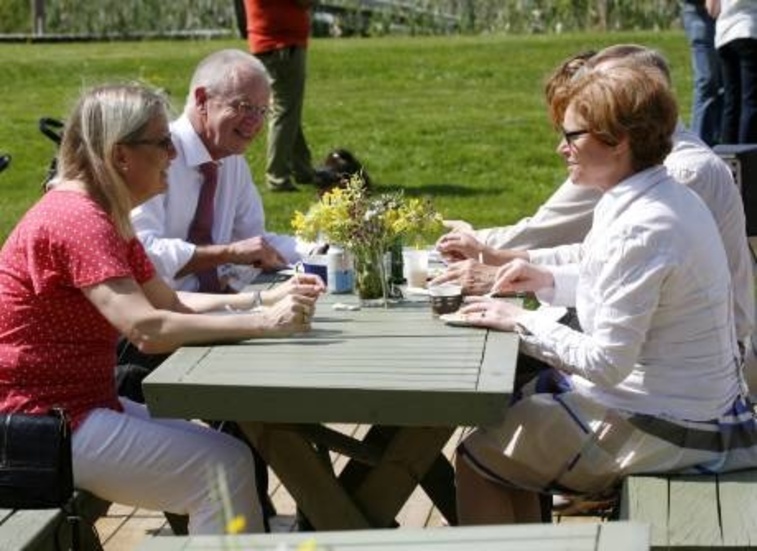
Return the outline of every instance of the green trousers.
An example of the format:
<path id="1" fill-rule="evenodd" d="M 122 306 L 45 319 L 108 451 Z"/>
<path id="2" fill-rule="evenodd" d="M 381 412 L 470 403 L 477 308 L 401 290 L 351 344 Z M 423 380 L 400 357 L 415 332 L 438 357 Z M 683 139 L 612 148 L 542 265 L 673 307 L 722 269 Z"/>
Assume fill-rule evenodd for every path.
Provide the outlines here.
<path id="1" fill-rule="evenodd" d="M 270 120 L 267 147 L 266 181 L 270 187 L 286 186 L 292 183 L 292 177 L 297 181 L 305 183 L 312 181 L 313 173 L 311 154 L 302 129 L 302 120 L 306 75 L 306 48 L 291 47 L 256 55 L 266 67 L 272 80 L 272 111 Z"/>

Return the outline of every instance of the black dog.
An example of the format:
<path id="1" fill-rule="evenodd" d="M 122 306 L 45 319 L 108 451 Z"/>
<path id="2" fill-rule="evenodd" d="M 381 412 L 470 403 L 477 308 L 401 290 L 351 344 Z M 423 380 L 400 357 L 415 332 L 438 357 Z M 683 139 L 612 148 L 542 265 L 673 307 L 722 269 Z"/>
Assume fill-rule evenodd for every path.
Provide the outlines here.
<path id="1" fill-rule="evenodd" d="M 345 186 L 354 175 L 361 174 L 366 191 L 369 191 L 372 185 L 369 177 L 362 164 L 349 150 L 339 148 L 329 152 L 324 160 L 323 165 L 316 170 L 316 181 L 319 197 L 332 189 Z"/>

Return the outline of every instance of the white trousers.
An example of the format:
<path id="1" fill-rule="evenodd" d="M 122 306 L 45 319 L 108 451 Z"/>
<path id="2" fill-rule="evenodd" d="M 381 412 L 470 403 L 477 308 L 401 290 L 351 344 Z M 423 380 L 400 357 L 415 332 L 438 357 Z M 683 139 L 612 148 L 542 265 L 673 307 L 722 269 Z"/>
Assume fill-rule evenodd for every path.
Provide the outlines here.
<path id="1" fill-rule="evenodd" d="M 194 534 L 224 534 L 231 519 L 242 516 L 245 522 L 244 532 L 263 532 L 262 513 L 255 486 L 253 457 L 248 447 L 242 442 L 228 435 L 189 421 L 151 418 L 145 406 L 122 398 L 123 413 L 107 409 L 94 409 L 71 436 L 75 486 L 110 501 L 155 510 L 189 515 L 189 533 Z"/>

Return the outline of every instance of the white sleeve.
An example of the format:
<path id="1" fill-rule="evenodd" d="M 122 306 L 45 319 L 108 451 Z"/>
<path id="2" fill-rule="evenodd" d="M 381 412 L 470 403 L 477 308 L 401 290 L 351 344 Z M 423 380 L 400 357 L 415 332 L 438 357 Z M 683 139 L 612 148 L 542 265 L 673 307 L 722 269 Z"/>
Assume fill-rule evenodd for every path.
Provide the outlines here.
<path id="1" fill-rule="evenodd" d="M 545 265 L 556 266 L 576 263 L 580 261 L 582 248 L 582 243 L 574 243 L 574 244 L 558 246 L 546 249 L 536 249 L 527 251 L 530 262 L 537 265 Z"/>
<path id="2" fill-rule="evenodd" d="M 590 332 L 582 333 L 532 313 L 526 313 L 517 319 L 516 328 L 522 336 L 523 351 L 567 372 L 576 374 L 600 386 L 609 387 L 619 384 L 631 373 L 645 340 L 668 270 L 664 263 L 654 262 L 656 251 L 644 239 L 618 236 L 606 254 L 589 290 L 597 304 L 596 312 Z"/>
<path id="3" fill-rule="evenodd" d="M 277 250 L 288 263 L 293 264 L 300 260 L 302 256 L 299 242 L 292 236 L 267 232 L 265 228 L 265 215 L 259 191 L 254 184 L 248 167 L 245 162 L 245 173 L 238 183 L 239 187 L 232 235 L 232 242 L 256 236 L 262 236 L 271 246 Z"/>
<path id="4" fill-rule="evenodd" d="M 550 266 L 549 269 L 552 274 L 554 281 L 554 286 L 548 289 L 538 291 L 536 295 L 540 302 L 553 306 L 557 306 L 574 307 L 576 303 L 576 292 L 578 280 L 578 264 L 569 264 L 561 266 Z"/>
<path id="5" fill-rule="evenodd" d="M 195 245 L 179 238 L 166 238 L 162 237 L 165 233 L 165 195 L 159 195 L 136 207 L 131 212 L 131 220 L 137 236 L 143 245 L 158 274 L 166 281 L 174 281 L 176 275 L 193 256 L 195 249 Z"/>
<path id="6" fill-rule="evenodd" d="M 476 232 L 477 239 L 494 248 L 530 249 L 554 247 L 558 245 L 581 242 L 591 228 L 593 211 L 596 204 L 601 196 L 601 192 L 593 188 L 573 184 L 570 180 L 566 180 L 539 208 L 533 216 L 522 219 L 512 226 L 482 229 Z"/>

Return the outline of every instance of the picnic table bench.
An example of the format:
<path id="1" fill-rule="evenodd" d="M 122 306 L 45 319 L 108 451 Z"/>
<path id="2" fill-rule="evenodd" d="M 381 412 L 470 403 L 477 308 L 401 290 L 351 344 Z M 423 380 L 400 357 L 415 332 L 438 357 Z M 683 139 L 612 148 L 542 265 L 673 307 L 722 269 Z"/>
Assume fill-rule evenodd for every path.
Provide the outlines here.
<path id="1" fill-rule="evenodd" d="M 757 469 L 714 475 L 656 475 L 627 477 L 623 485 L 620 510 L 620 519 L 650 523 L 652 548 L 663 548 L 711 549 L 717 547 L 733 549 L 745 549 L 757 546 Z"/>
<path id="2" fill-rule="evenodd" d="M 64 549 L 70 549 L 73 533 L 65 512 L 59 508 L 51 509 L 26 509 L 22 510 L 0 509 L 0 551 L 58 551 Z M 84 491 L 76 491 L 72 502 L 75 510 L 82 519 L 79 526 L 81 549 L 86 550 L 96 549 L 95 535 L 91 527 L 95 520 L 106 513 L 110 504 Z"/>
<path id="3" fill-rule="evenodd" d="M 610 522 L 606 523 L 594 523 L 507 525 L 468 527 L 451 527 L 420 529 L 380 529 L 334 532 L 299 533 L 229 536 L 152 537 L 144 541 L 139 551 L 219 550 L 224 549 L 253 549 L 257 551 L 301 550 L 316 551 L 371 551 L 379 549 L 390 549 L 394 551 L 436 551 L 442 549 L 446 551 L 499 551 L 505 549 L 541 551 L 563 550 L 568 549 L 575 551 L 632 551 L 649 549 L 649 526 L 640 523 L 626 522 Z"/>
<path id="4" fill-rule="evenodd" d="M 421 485 L 451 525 L 456 522 L 453 469 L 441 451 L 458 426 L 472 426 L 495 422 L 503 416 L 513 385 L 519 338 L 514 334 L 448 326 L 433 317 L 427 299 L 408 299 L 389 308 L 366 308 L 356 311 L 332 307 L 336 303 L 358 303 L 356 296 L 327 295 L 320 301 L 312 333 L 283 338 L 252 340 L 234 344 L 182 347 L 146 378 L 142 386 L 152 415 L 166 417 L 235 420 L 277 475 L 316 530 L 350 529 L 393 526 L 397 515 L 417 485 Z M 348 438 L 329 429 L 328 423 L 354 423 L 372 426 L 363 438 Z M 351 460 L 337 476 L 324 456 L 329 450 L 347 455 Z"/>

